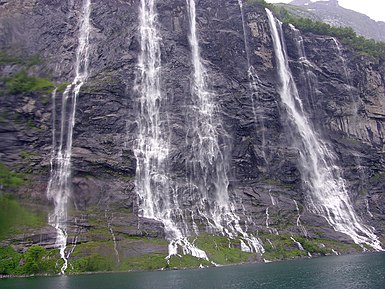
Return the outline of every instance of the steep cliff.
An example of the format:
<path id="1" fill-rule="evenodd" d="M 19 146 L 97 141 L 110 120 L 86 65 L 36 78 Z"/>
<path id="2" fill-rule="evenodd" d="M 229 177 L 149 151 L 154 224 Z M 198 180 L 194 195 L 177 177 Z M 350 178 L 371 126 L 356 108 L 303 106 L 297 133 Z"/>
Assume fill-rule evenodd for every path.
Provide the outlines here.
<path id="1" fill-rule="evenodd" d="M 196 18 L 201 57 L 207 72 L 207 88 L 214 96 L 219 135 L 218 144 L 227 163 L 228 193 L 234 207 L 231 212 L 238 216 L 242 229 L 262 240 L 266 251 L 262 258 L 269 259 L 308 255 L 290 237 L 300 241 L 308 253 L 321 254 L 362 250 L 346 235 L 335 231 L 323 217 L 312 211 L 308 202 L 308 188 L 303 178 L 297 132 L 293 131 L 287 111 L 279 97 L 280 83 L 269 23 L 264 8 L 256 4 L 243 3 L 243 16 L 237 0 L 210 1 L 197 1 Z M 78 97 L 72 149 L 72 186 L 71 205 L 69 209 L 67 249 L 71 271 L 146 269 L 193 266 L 210 263 L 201 259 L 173 257 L 166 265 L 168 238 L 161 220 L 143 218 L 135 184 L 137 161 L 134 150 L 137 145 L 140 107 L 138 88 L 139 70 L 138 66 L 141 44 L 139 18 L 140 0 L 93 1 L 91 15 L 89 76 Z M 0 162 L 15 172 L 23 173 L 24 184 L 16 188 L 2 187 L 3 194 L 10 194 L 31 211 L 43 213 L 45 217 L 54 209 L 46 196 L 50 172 L 53 126 L 53 113 L 60 117 L 63 89 L 72 79 L 82 1 L 17 0 L 1 2 L 0 9 L 2 89 L 0 99 Z M 360 55 L 331 37 L 311 34 L 302 34 L 306 62 L 298 49 L 299 36 L 295 29 L 283 25 L 289 63 L 304 109 L 316 134 L 323 138 L 335 157 L 336 166 L 340 167 L 351 202 L 362 223 L 374 227 L 376 235 L 384 241 L 385 233 L 384 189 L 385 185 L 384 134 L 385 63 Z M 160 81 L 161 92 L 166 98 L 160 105 L 160 114 L 167 122 L 169 149 L 167 162 L 169 181 L 176 185 L 175 196 L 181 212 L 175 223 L 190 229 L 196 225 L 199 235 L 194 244 L 208 253 L 209 259 L 217 263 L 228 263 L 261 260 L 260 255 L 242 252 L 239 236 L 231 239 L 212 229 L 203 215 L 191 216 L 191 208 L 199 201 L 188 189 L 188 168 L 196 156 L 192 148 L 190 125 L 194 116 L 191 86 L 193 67 L 189 40 L 190 26 L 187 2 L 182 0 L 158 0 L 156 4 L 161 56 Z M 50 249 L 55 247 L 56 231 L 47 225 L 14 232 L 3 238 L 2 244 L 23 252 L 33 244 Z M 26 75 L 20 82 L 11 81 L 23 70 L 36 81 L 49 78 L 53 84 L 12 90 L 26 81 Z M 52 97 L 53 86 L 57 87 L 55 108 Z"/>

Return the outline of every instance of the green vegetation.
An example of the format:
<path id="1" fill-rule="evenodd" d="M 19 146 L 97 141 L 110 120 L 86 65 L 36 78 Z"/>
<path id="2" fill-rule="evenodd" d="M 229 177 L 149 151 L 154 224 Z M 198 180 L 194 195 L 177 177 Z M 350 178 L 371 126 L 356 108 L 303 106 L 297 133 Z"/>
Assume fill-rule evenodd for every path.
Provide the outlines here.
<path id="1" fill-rule="evenodd" d="M 115 258 L 115 253 L 113 249 L 113 242 L 107 239 L 102 239 L 79 244 L 76 247 L 73 253 L 72 253 L 67 272 L 88 272 L 107 271 L 118 270 L 118 264 Z M 103 236 L 106 238 L 109 236 L 105 235 Z"/>
<path id="2" fill-rule="evenodd" d="M 167 246 L 168 242 L 165 240 L 135 236 L 126 236 L 123 238 L 118 234 L 118 251 L 123 251 L 135 253 L 131 256 L 120 256 L 122 262 L 118 263 L 113 247 L 113 243 L 111 240 L 97 241 L 92 241 L 80 244 L 76 247 L 69 262 L 68 273 L 79 272 L 112 271 L 147 270 L 152 270 L 174 268 L 196 268 L 200 266 L 212 266 L 211 262 L 188 255 L 184 255 L 180 247 L 177 256 L 172 256 L 167 263 Z M 214 236 L 207 234 L 197 237 L 189 242 L 195 242 L 196 246 L 206 252 L 210 260 L 219 264 L 232 264 L 248 262 L 254 254 L 250 253 L 242 252 L 240 248 L 240 240 L 231 240 L 225 237 L 219 236 Z M 146 246 L 154 252 L 143 254 L 135 254 L 136 248 Z M 97 233 L 101 230 L 97 228 Z M 156 252 L 157 248 L 160 251 Z"/>
<path id="3" fill-rule="evenodd" d="M 55 87 L 57 87 L 57 91 L 63 93 L 69 83 L 54 84 L 50 80 L 46 78 L 34 77 L 29 74 L 30 70 L 32 66 L 43 64 L 42 59 L 37 55 L 27 56 L 11 55 L 4 51 L 0 50 L 0 65 L 17 65 L 18 70 L 19 71 L 9 76 L 0 78 L 0 79 L 4 86 L 0 91 L 0 95 L 9 94 L 15 94 L 33 92 L 37 92 L 45 94 L 52 92 Z M 44 98 L 42 102 L 48 102 L 48 98 Z"/>
<path id="4" fill-rule="evenodd" d="M 329 255 L 333 253 L 333 250 L 341 253 L 345 253 L 352 249 L 356 250 L 358 253 L 362 250 L 357 244 L 346 243 L 334 240 L 318 238 L 306 238 L 302 236 L 294 236 L 293 238 L 302 245 L 304 251 L 298 249 L 298 246 L 294 242 L 289 235 L 278 235 L 266 233 L 260 233 L 260 237 L 264 244 L 265 252 L 262 256 L 268 260 L 280 260 L 289 259 L 307 256 L 309 252 L 312 256 L 323 255 Z"/>
<path id="5" fill-rule="evenodd" d="M 203 266 L 211 266 L 213 265 L 209 262 L 203 259 L 194 257 L 190 255 L 182 255 L 181 257 L 179 256 L 173 256 L 170 258 L 170 262 L 166 266 L 166 268 L 196 268 L 202 265 Z"/>
<path id="6" fill-rule="evenodd" d="M 177 256 L 172 256 L 168 261 L 166 257 L 167 253 L 159 247 L 160 251 L 142 254 L 135 249 L 137 245 L 141 243 L 140 248 L 151 239 L 144 237 L 124 238 L 118 241 L 118 250 L 128 252 L 129 256 L 122 254 L 118 263 L 116 258 L 112 240 L 86 242 L 77 245 L 70 258 L 67 273 L 123 271 L 168 269 L 181 268 L 196 268 L 200 266 L 212 266 L 211 262 L 188 255 L 184 255 L 180 248 Z M 309 251 L 313 256 L 332 254 L 332 249 L 344 253 L 357 245 L 322 239 L 309 239 L 299 236 L 294 236 L 295 240 L 302 244 L 304 251 L 300 250 L 289 235 L 278 235 L 261 232 L 260 237 L 263 241 L 266 252 L 262 255 L 264 259 L 271 260 L 279 260 L 306 257 Z M 0 248 L 0 274 L 30 275 L 35 274 L 51 274 L 58 273 L 63 265 L 57 250 L 47 250 L 38 246 L 31 246 L 24 255 L 14 251 L 11 247 Z M 255 253 L 242 252 L 240 248 L 240 240 L 205 234 L 189 241 L 195 243 L 197 247 L 205 251 L 211 261 L 220 264 L 233 264 L 247 262 L 255 259 Z M 151 250 L 157 249 L 150 246 Z M 163 240 L 163 245 L 167 242 Z"/>
<path id="7" fill-rule="evenodd" d="M 151 254 L 146 254 L 137 256 L 129 257 L 124 260 L 123 261 L 119 268 L 120 271 L 141 270 L 154 270 L 163 268 L 167 268 L 167 261 L 165 258 L 165 254 L 159 253 L 149 253 Z"/>
<path id="8" fill-rule="evenodd" d="M 15 251 L 12 247 L 8 246 L 9 247 L 0 247 L 0 274 L 7 275 L 9 275 L 16 274 L 19 266 L 19 263 L 23 255 Z"/>
<path id="9" fill-rule="evenodd" d="M 22 273 L 28 275 L 34 274 L 51 273 L 58 273 L 58 268 L 59 270 L 61 266 L 56 262 L 59 260 L 58 250 L 48 250 L 39 246 L 31 246 L 23 256 L 25 264 L 21 268 Z"/>
<path id="10" fill-rule="evenodd" d="M 37 154 L 33 152 L 23 151 L 24 152 L 20 152 L 19 155 L 23 160 L 29 161 L 33 159 L 35 157 L 37 157 Z"/>
<path id="11" fill-rule="evenodd" d="M 68 273 L 79 272 L 115 271 L 144 270 L 153 270 L 167 267 L 166 254 L 160 252 L 158 253 L 153 253 L 131 256 L 123 258 L 122 262 L 118 263 L 115 254 L 112 241 L 93 241 L 85 243 L 79 244 L 75 249 L 71 257 L 68 269 Z M 143 238 L 138 238 L 138 242 L 142 241 L 146 243 L 147 239 L 142 237 Z M 126 250 L 130 252 L 131 247 L 127 247 Z M 121 241 L 125 243 L 125 240 Z"/>
<path id="12" fill-rule="evenodd" d="M 32 66 L 37 65 L 42 63 L 41 59 L 36 55 L 30 57 L 10 55 L 4 51 L 0 51 L 0 65 L 19 65 L 19 71 L 10 76 L 6 77 L 2 77 L 1 79 L 5 86 L 5 90 L 1 94 L 8 93 L 15 94 L 27 92 L 39 92 L 48 93 L 52 91 L 55 85 L 49 80 L 44 78 L 33 77 L 29 75 L 28 71 Z"/>
<path id="13" fill-rule="evenodd" d="M 222 265 L 227 264 L 233 264 L 237 263 L 248 262 L 253 255 L 252 253 L 242 252 L 240 248 L 240 241 L 236 239 L 232 240 L 222 236 L 215 236 L 207 234 L 202 234 L 196 238 L 195 245 L 200 249 L 204 250 L 207 254 L 210 260 L 214 262 Z"/>
<path id="14" fill-rule="evenodd" d="M 0 164 L 0 240 L 6 238 L 11 234 L 17 234 L 21 232 L 26 228 L 36 228 L 44 225 L 45 221 L 44 217 L 29 210 L 18 203 L 20 202 L 9 195 L 8 191 L 24 184 L 24 179 L 22 174 L 10 171 L 4 164 Z"/>
<path id="15" fill-rule="evenodd" d="M 33 212 L 21 206 L 17 200 L 4 196 L 0 196 L 0 240 L 7 238 L 10 234 L 18 234 L 22 232 L 27 228 L 37 228 L 43 226 L 45 223 L 45 219 L 43 216 Z"/>
<path id="16" fill-rule="evenodd" d="M 0 51 L 0 65 L 8 65 L 17 64 L 29 66 L 40 64 L 42 62 L 39 56 L 38 55 L 34 55 L 29 57 L 18 56 L 10 55 L 6 52 L 4 51 Z"/>
<path id="17" fill-rule="evenodd" d="M 298 248 L 291 238 L 287 235 L 263 234 L 260 235 L 260 236 L 264 244 L 265 252 L 262 257 L 268 260 L 281 260 L 290 259 L 307 256 L 307 252 L 298 249 Z"/>
<path id="18" fill-rule="evenodd" d="M 13 188 L 21 186 L 24 182 L 23 175 L 19 173 L 15 173 L 9 170 L 5 165 L 0 163 L 0 194 L 4 188 Z"/>
<path id="19" fill-rule="evenodd" d="M 266 3 L 264 0 L 247 0 L 247 3 L 251 5 L 258 4 L 273 11 L 274 15 L 280 19 L 284 23 L 293 25 L 297 28 L 304 32 L 308 32 L 321 35 L 325 35 L 338 38 L 342 43 L 351 47 L 363 55 L 385 60 L 385 43 L 366 38 L 362 36 L 357 35 L 353 29 L 349 27 L 335 27 L 320 21 L 315 21 L 311 19 L 295 15 L 283 6 Z"/>
<path id="20" fill-rule="evenodd" d="M 45 78 L 38 78 L 29 76 L 25 69 L 11 76 L 3 79 L 5 83 L 5 91 L 8 93 L 15 94 L 27 92 L 35 92 L 50 93 L 55 87 L 53 83 L 49 80 Z"/>
<path id="21" fill-rule="evenodd" d="M 112 257 L 108 256 L 104 256 L 94 253 L 93 254 L 77 259 L 76 259 L 70 263 L 71 265 L 71 272 L 95 272 L 112 271 L 116 265 L 115 261 Z"/>
<path id="22" fill-rule="evenodd" d="M 257 4 L 261 5 L 265 8 L 269 8 L 267 9 L 273 10 L 275 6 L 272 4 L 268 3 L 264 0 L 246 0 L 245 2 L 250 5 L 254 5 Z"/>
<path id="23" fill-rule="evenodd" d="M 362 36 L 358 36 L 352 28 L 348 27 L 334 27 L 327 24 L 323 22 L 310 20 L 309 18 L 301 18 L 291 15 L 288 13 L 284 13 L 283 18 L 284 23 L 291 23 L 297 28 L 305 32 L 309 32 L 322 35 L 326 35 L 338 38 L 341 42 L 351 47 L 363 55 L 369 56 L 377 58 L 385 59 L 385 42 L 378 42 L 372 39 L 367 39 Z"/>
<path id="24" fill-rule="evenodd" d="M 60 259 L 59 252 L 58 250 L 48 250 L 39 246 L 32 246 L 27 250 L 25 254 L 17 253 L 12 247 L 8 246 L 9 247 L 0 247 L 0 274 L 9 275 L 22 275 L 45 274 L 52 274 L 59 273 L 62 263 Z"/>

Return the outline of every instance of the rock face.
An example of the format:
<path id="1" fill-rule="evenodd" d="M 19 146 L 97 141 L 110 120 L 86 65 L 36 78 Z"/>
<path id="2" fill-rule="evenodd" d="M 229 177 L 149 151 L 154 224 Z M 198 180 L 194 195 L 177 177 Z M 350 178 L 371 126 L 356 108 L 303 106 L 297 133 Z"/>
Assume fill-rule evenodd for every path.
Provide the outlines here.
<path id="1" fill-rule="evenodd" d="M 224 132 L 220 143 L 229 160 L 229 189 L 232 199 L 237 200 L 237 211 L 243 225 L 247 219 L 253 230 L 268 231 L 272 228 L 282 234 L 304 235 L 296 221 L 298 213 L 294 200 L 298 203 L 302 222 L 310 237 L 327 238 L 351 242 L 348 236 L 335 232 L 324 219 L 308 210 L 299 167 L 299 153 L 287 122 L 287 116 L 278 94 L 279 84 L 268 22 L 264 9 L 258 5 L 244 4 L 245 23 L 243 23 L 238 0 L 206 0 L 197 3 L 197 26 L 202 58 L 208 71 L 210 89 L 215 93 Z M 96 235 L 85 234 L 94 226 L 110 226 L 117 232 L 131 236 L 148 236 L 154 238 L 164 238 L 163 225 L 157 221 L 139 218 L 135 185 L 136 160 L 133 151 L 137 135 L 138 94 L 136 90 L 137 66 L 140 47 L 140 35 L 138 29 L 139 0 L 92 0 L 90 47 L 91 51 L 89 80 L 82 88 L 78 102 L 73 140 L 72 173 L 73 191 L 69 241 L 85 242 L 97 239 Z M 329 37 L 310 34 L 302 35 L 308 63 L 305 71 L 296 46 L 295 34 L 288 26 L 284 30 L 290 65 L 306 111 L 315 129 L 330 145 L 338 160 L 337 165 L 342 169 L 352 204 L 364 223 L 374 227 L 378 236 L 385 237 L 385 194 L 384 126 L 385 122 L 385 63 L 358 54 Z M 56 83 L 70 82 L 73 77 L 73 64 L 77 41 L 77 24 L 81 1 L 29 0 L 14 0 L 0 4 L 0 46 L 7 54 L 25 57 L 38 54 L 43 61 L 28 70 L 35 76 L 44 77 L 50 76 Z M 52 103 L 49 94 L 31 92 L 14 94 L 4 93 L 0 98 L 1 123 L 0 130 L 0 162 L 30 175 L 30 186 L 19 189 L 18 196 L 51 209 L 46 197 L 52 139 Z M 166 95 L 171 144 L 170 171 L 175 180 L 185 180 L 185 165 L 193 156 L 188 153 L 186 138 L 186 107 L 190 102 L 190 80 L 192 69 L 189 41 L 189 22 L 185 0 L 158 0 L 157 5 L 159 27 L 161 35 L 161 92 Z M 21 63 L 1 64 L 2 75 L 8 76 L 23 68 Z M 48 238 L 41 242 L 44 246 L 53 246 L 54 234 L 46 228 L 41 232 Z M 154 244 L 144 246 L 135 244 L 135 251 L 151 252 L 156 249 Z M 258 80 L 254 87 L 248 75 L 249 64 L 255 69 Z M 187 209 L 193 196 L 181 195 L 180 203 Z M 105 225 L 89 222 L 97 219 Z"/>

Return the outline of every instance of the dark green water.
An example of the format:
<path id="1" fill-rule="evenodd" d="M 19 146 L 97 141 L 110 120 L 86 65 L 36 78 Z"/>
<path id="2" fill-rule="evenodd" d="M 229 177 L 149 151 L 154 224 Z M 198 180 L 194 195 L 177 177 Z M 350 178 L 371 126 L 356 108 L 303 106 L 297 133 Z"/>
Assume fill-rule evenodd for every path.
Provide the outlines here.
<path id="1" fill-rule="evenodd" d="M 132 288 L 145 289 L 173 288 L 178 289 L 208 288 L 233 289 L 278 288 L 363 288 L 367 289 L 378 288 L 385 288 L 385 253 L 369 254 L 318 258 L 309 260 L 300 260 L 262 264 L 245 265 L 203 269 L 155 272 L 141 272 L 54 277 L 0 280 L 0 288 L 15 289 L 116 289 Z"/>

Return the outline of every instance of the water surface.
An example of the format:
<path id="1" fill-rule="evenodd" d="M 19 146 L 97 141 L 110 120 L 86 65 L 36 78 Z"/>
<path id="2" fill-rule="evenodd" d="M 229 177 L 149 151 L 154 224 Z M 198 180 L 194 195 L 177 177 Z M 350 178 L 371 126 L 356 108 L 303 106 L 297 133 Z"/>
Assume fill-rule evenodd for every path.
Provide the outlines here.
<path id="1" fill-rule="evenodd" d="M 0 280 L 0 288 L 15 289 L 118 289 L 132 288 L 139 289 L 172 289 L 206 289 L 225 289 L 286 288 L 385 288 L 385 253 L 372 253 L 370 254 L 341 256 L 325 257 L 306 260 L 299 260 L 279 262 L 264 264 L 254 264 L 203 269 L 148 272 L 137 272 L 70 276 L 29 278 Z"/>

